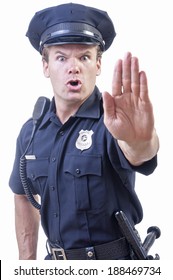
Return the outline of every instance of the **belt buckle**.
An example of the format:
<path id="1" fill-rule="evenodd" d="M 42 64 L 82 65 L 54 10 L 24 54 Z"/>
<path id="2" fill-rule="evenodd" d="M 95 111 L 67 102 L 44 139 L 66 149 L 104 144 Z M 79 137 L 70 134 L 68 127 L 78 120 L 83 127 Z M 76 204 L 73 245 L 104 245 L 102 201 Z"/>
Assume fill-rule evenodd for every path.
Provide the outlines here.
<path id="1" fill-rule="evenodd" d="M 62 248 L 51 248 L 53 256 L 55 260 L 67 260 L 64 249 Z"/>

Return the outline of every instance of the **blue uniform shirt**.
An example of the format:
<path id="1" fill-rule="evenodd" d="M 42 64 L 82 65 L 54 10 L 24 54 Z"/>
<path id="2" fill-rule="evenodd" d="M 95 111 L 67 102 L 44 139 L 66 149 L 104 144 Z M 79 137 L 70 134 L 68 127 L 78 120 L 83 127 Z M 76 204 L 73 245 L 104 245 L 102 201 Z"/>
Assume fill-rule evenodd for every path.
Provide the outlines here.
<path id="1" fill-rule="evenodd" d="M 55 113 L 55 108 L 54 99 L 52 100 L 50 108 L 43 119 L 37 131 L 27 154 L 34 155 L 36 159 L 27 159 L 27 175 L 32 184 L 33 193 L 41 195 L 41 220 L 44 231 L 50 241 L 58 244 L 65 249 L 86 247 L 111 241 L 120 237 L 121 235 L 114 217 L 114 212 L 120 210 L 124 211 L 133 224 L 139 223 L 142 218 L 142 208 L 134 189 L 136 171 L 146 175 L 148 175 L 153 172 L 157 164 L 157 157 L 137 167 L 132 166 L 123 155 L 116 141 L 111 135 L 103 123 L 103 111 L 101 94 L 96 87 L 91 96 L 84 102 L 75 115 L 70 117 L 66 123 L 62 124 L 57 117 Z M 14 193 L 19 194 L 24 194 L 24 190 L 19 175 L 19 163 L 21 155 L 23 154 L 30 139 L 33 123 L 31 119 L 26 122 L 22 128 L 17 141 L 16 155 L 14 165 L 9 184 Z"/>

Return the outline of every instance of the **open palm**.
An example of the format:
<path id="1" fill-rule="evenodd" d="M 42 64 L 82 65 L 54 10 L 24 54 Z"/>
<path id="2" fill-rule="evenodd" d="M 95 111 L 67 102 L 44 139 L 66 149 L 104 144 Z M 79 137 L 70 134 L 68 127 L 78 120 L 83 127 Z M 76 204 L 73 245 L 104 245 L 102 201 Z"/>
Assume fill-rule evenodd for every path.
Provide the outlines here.
<path id="1" fill-rule="evenodd" d="M 139 72 L 139 66 L 137 57 L 132 57 L 131 53 L 127 53 L 124 60 L 118 60 L 114 70 L 112 86 L 112 94 L 105 92 L 103 93 L 104 109 L 104 121 L 106 126 L 115 139 L 124 141 L 130 144 L 131 143 L 135 144 L 141 141 L 146 141 L 150 139 L 153 132 L 154 126 L 154 122 L 153 109 L 148 94 L 148 90 L 147 79 L 146 75 L 144 71 Z"/>

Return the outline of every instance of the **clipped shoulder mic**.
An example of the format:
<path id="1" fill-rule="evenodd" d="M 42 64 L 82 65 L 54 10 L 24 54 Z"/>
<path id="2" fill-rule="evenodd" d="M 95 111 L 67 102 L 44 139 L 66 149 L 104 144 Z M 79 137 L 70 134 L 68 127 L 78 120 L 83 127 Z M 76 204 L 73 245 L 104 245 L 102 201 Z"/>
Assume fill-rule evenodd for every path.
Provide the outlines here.
<path id="1" fill-rule="evenodd" d="M 41 121 L 43 118 L 45 114 L 48 110 L 50 105 L 50 101 L 47 97 L 41 96 L 37 99 L 37 100 L 35 104 L 32 116 L 34 125 L 38 125 Z"/>

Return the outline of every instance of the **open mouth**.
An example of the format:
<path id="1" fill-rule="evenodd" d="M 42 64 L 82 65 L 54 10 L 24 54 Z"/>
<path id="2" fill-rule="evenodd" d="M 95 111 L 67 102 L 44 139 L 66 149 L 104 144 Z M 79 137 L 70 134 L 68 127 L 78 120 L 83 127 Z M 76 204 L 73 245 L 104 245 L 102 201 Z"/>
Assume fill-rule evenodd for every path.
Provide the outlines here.
<path id="1" fill-rule="evenodd" d="M 77 86 L 79 83 L 79 81 L 70 81 L 70 85 L 73 86 Z"/>
<path id="2" fill-rule="evenodd" d="M 73 79 L 74 80 L 69 80 L 67 83 L 68 88 L 71 90 L 79 90 L 81 88 L 82 84 L 80 80 L 76 79 L 75 80 Z"/>

